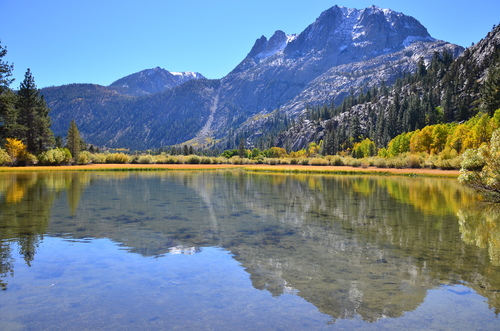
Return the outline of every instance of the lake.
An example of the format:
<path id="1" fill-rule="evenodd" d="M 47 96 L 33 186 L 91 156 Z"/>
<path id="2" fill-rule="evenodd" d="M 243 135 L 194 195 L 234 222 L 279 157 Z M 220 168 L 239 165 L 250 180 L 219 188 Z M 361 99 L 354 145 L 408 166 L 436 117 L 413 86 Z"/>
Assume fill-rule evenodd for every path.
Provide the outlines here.
<path id="1" fill-rule="evenodd" d="M 452 179 L 375 176 L 339 176 L 296 174 L 254 174 L 242 171 L 216 171 L 0 173 L 0 330 L 71 330 L 94 329 L 135 330 L 381 330 L 487 330 L 500 329 L 500 213 L 497 207 L 482 202 L 479 196 Z"/>

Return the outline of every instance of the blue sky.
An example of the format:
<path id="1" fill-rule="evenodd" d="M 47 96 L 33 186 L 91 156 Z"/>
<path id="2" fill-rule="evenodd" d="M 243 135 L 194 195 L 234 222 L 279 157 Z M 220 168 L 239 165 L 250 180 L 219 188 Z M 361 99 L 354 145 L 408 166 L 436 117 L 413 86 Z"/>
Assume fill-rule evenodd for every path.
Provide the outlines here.
<path id="1" fill-rule="evenodd" d="M 14 64 L 14 82 L 11 87 L 18 88 L 28 67 L 31 69 L 38 87 L 76 83 L 92 83 L 107 85 L 120 78 L 138 71 L 159 66 L 170 71 L 197 71 L 209 78 L 220 78 L 227 74 L 243 59 L 260 36 L 271 37 L 275 30 L 283 30 L 286 34 L 300 33 L 325 10 L 335 5 L 361 9 L 373 5 L 394 10 L 414 17 L 422 23 L 433 37 L 467 47 L 485 37 L 495 24 L 500 24 L 500 0 L 455 1 L 441 0 L 334 1 L 316 0 L 255 0 L 249 1 L 223 0 L 0 0 L 0 38 L 2 46 L 7 47 L 8 53 L 4 60 Z"/>

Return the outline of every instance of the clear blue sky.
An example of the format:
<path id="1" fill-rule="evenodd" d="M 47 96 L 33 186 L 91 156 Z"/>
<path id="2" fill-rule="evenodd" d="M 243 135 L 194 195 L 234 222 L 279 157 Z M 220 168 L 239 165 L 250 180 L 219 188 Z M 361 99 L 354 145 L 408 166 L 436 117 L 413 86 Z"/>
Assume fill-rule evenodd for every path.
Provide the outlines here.
<path id="1" fill-rule="evenodd" d="M 14 64 L 14 82 L 11 87 L 17 89 L 23 78 L 27 68 L 31 68 L 36 83 L 39 88 L 72 83 L 92 83 L 107 85 L 120 78 L 138 71 L 159 66 L 170 71 L 197 71 L 209 78 L 221 78 L 234 68 L 249 52 L 256 39 L 263 35 L 270 38 L 275 30 L 283 30 L 286 34 L 300 33 L 325 10 L 335 5 L 361 9 L 373 5 L 394 10 L 414 17 L 422 23 L 433 37 L 467 47 L 483 38 L 500 20 L 500 0 L 453 1 L 445 0 L 422 0 L 416 1 L 402 0 L 336 1 L 314 0 L 255 0 L 249 1 L 227 0 L 10 0 L 0 0 L 0 38 L 2 46 L 7 47 L 8 53 L 4 60 Z"/>

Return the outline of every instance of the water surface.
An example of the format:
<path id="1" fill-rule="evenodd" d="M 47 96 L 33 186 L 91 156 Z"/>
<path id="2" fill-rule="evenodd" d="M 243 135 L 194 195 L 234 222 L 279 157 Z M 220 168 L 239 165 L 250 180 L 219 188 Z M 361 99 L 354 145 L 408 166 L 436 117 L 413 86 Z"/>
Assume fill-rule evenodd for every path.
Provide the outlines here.
<path id="1" fill-rule="evenodd" d="M 62 173 L 0 174 L 0 330 L 43 329 L 116 329 L 247 330 L 280 329 L 306 330 L 311 329 L 423 329 L 449 330 L 498 329 L 500 325 L 497 315 L 500 307 L 500 223 L 497 208 L 480 202 L 477 195 L 449 179 L 388 177 L 251 174 L 239 171 L 175 172 Z"/>

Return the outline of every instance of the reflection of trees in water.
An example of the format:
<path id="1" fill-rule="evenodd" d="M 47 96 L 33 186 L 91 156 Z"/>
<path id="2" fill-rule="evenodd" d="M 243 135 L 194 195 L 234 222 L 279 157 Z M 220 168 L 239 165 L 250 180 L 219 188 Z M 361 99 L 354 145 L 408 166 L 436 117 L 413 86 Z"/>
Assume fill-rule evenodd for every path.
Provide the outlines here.
<path id="1" fill-rule="evenodd" d="M 462 239 L 465 243 L 479 247 L 487 251 L 491 262 L 496 268 L 489 268 L 488 275 L 498 274 L 498 268 L 500 265 L 500 205 L 482 203 L 470 208 L 459 210 L 458 215 Z M 480 294 L 489 298 L 489 303 L 490 307 L 494 307 L 496 314 L 500 314 L 500 287 L 496 284 L 491 284 L 488 280 L 488 276 L 477 280 L 479 285 L 476 291 Z M 490 293 L 494 293 L 493 297 Z"/>
<path id="2" fill-rule="evenodd" d="M 11 247 L 9 242 L 0 241 L 0 290 L 7 291 L 7 283 L 1 279 L 9 276 L 13 276 L 14 272 L 13 265 L 14 261 L 11 255 Z"/>
<path id="3" fill-rule="evenodd" d="M 424 299 L 428 289 L 447 283 L 466 282 L 489 300 L 492 307 L 500 307 L 494 293 L 500 284 L 485 250 L 469 246 L 467 240 L 459 240 L 463 225 L 456 222 L 456 214 L 462 208 L 467 209 L 477 199 L 453 180 L 414 178 L 252 174 L 226 171 L 211 172 L 114 173 L 96 176 L 86 173 L 46 174 L 0 182 L 0 220 L 8 220 L 7 214 L 19 213 L 18 219 L 8 224 L 9 233 L 1 238 L 15 238 L 23 248 L 28 265 L 32 261 L 38 241 L 43 233 L 64 233 L 73 238 L 107 237 L 128 247 L 129 251 L 147 256 L 162 255 L 177 247 L 220 246 L 231 251 L 249 273 L 255 288 L 267 290 L 274 295 L 293 293 L 299 295 L 335 319 L 360 317 L 367 321 L 375 321 L 383 317 L 397 317 L 416 308 Z M 56 196 L 65 192 L 71 218 L 64 214 L 48 227 L 48 218 Z M 11 272 L 10 247 L 5 245 L 0 248 L 2 254 L 1 277 Z M 94 177 L 99 177 L 82 197 L 82 191 Z M 111 199 L 110 205 L 103 204 L 106 199 Z"/>
<path id="4" fill-rule="evenodd" d="M 23 257 L 27 265 L 31 266 L 35 256 L 37 248 L 47 230 L 52 206 L 57 195 L 64 191 L 68 194 L 68 200 L 71 210 L 75 210 L 78 203 L 80 193 L 85 185 L 86 177 L 73 173 L 12 173 L 0 175 L 0 223 L 2 227 L 0 234 L 0 277 L 4 278 L 8 275 L 13 273 L 13 260 L 11 256 L 11 245 L 17 241 L 19 252 Z M 7 289 L 6 283 L 2 282 L 2 288 Z"/>
<path id="5" fill-rule="evenodd" d="M 227 191 L 226 207 L 229 210 L 239 203 L 241 216 L 250 211 L 259 218 L 254 221 L 263 223 L 259 229 L 249 229 L 233 235 L 229 241 L 221 240 L 220 245 L 231 250 L 251 275 L 254 287 L 268 290 L 274 295 L 290 292 L 296 293 L 316 305 L 321 311 L 335 318 L 351 318 L 359 316 L 368 321 L 374 321 L 382 317 L 398 317 L 405 311 L 413 310 L 424 300 L 427 290 L 445 284 L 454 284 L 464 281 L 490 300 L 491 306 L 500 307 L 494 289 L 500 287 L 500 279 L 491 273 L 493 268 L 483 250 L 471 249 L 460 237 L 459 226 L 455 216 L 460 207 L 470 206 L 478 198 L 455 181 L 423 178 L 355 177 L 249 175 L 243 174 L 229 181 L 223 182 L 202 195 L 216 197 Z M 192 177 L 192 187 L 199 192 L 215 185 L 206 185 L 210 178 L 201 175 Z M 228 221 L 218 221 L 219 232 L 223 234 Z M 480 291 L 486 285 L 489 291 Z"/>
<path id="6" fill-rule="evenodd" d="M 495 204 L 489 204 L 483 203 L 467 209 L 460 209 L 457 214 L 459 218 L 460 230 L 462 234 L 462 240 L 468 244 L 476 246 L 487 250 L 492 264 L 496 266 L 500 266 L 500 206 Z"/>

